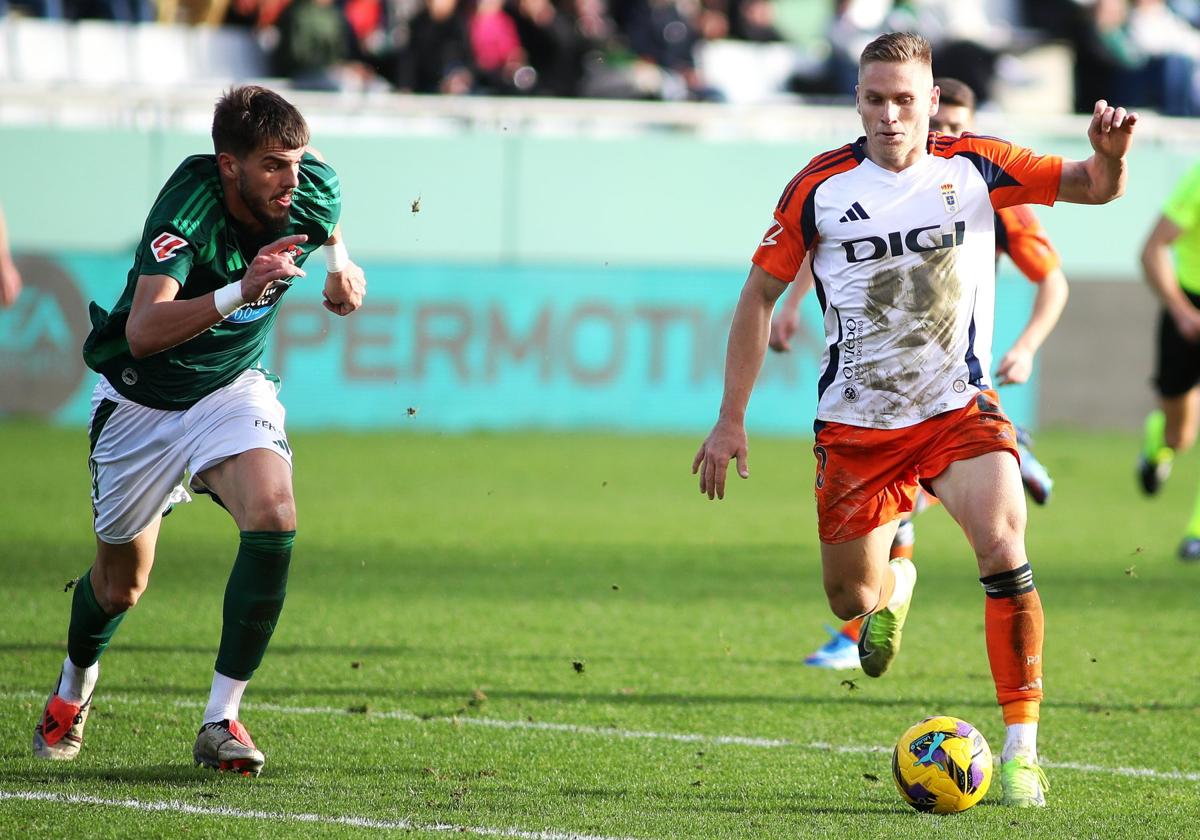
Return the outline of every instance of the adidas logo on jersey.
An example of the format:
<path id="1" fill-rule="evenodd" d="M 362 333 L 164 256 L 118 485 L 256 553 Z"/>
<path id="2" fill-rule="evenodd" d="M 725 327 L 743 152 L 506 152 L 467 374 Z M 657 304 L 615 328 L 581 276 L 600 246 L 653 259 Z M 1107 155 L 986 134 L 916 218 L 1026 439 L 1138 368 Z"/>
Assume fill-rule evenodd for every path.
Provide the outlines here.
<path id="1" fill-rule="evenodd" d="M 865 220 L 871 218 L 859 202 L 854 202 L 846 212 L 838 221 L 844 223 L 851 221 Z"/>

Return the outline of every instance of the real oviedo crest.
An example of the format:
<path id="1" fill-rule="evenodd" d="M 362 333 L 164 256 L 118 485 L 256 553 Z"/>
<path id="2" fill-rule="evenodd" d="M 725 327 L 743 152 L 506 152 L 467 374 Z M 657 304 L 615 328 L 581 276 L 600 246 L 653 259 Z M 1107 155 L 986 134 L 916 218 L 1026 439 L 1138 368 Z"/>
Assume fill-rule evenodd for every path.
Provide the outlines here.
<path id="1" fill-rule="evenodd" d="M 952 214 L 959 210 L 959 200 L 954 185 L 950 183 L 945 183 L 940 186 L 942 199 L 947 213 Z"/>

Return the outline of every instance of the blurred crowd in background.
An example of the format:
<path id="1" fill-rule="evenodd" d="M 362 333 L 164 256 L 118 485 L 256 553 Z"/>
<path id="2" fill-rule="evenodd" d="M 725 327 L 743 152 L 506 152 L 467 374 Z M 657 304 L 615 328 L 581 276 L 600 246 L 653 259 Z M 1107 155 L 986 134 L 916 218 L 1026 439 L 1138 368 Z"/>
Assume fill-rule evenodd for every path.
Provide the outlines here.
<path id="1" fill-rule="evenodd" d="M 720 100 L 723 88 L 706 76 L 703 53 L 717 43 L 775 44 L 794 51 L 796 60 L 780 87 L 811 101 L 843 101 L 852 95 L 859 51 L 879 32 L 898 30 L 920 31 L 935 44 L 935 73 L 965 79 L 987 105 L 998 79 L 1021 75 L 1021 56 L 1046 44 L 1058 44 L 1072 53 L 1069 65 L 1075 110 L 1088 112 L 1097 97 L 1181 117 L 1200 114 L 1200 0 L 0 0 L 0 14 L 71 20 L 94 18 L 122 21 L 246 27 L 270 58 L 270 71 L 298 88 L 324 90 L 375 87 L 422 93 L 512 95 L 679 100 Z"/>

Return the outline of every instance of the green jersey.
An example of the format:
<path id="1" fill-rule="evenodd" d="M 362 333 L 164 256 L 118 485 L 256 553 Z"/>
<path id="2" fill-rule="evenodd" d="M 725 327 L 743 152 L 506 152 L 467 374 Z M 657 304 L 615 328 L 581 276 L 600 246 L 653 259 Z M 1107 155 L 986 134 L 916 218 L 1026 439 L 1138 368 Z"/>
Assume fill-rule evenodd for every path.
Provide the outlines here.
<path id="1" fill-rule="evenodd" d="M 1163 211 L 1164 216 L 1178 226 L 1182 232 L 1173 244 L 1178 280 L 1183 289 L 1194 294 L 1200 294 L 1200 164 L 1196 164 L 1176 186 Z"/>
<path id="2" fill-rule="evenodd" d="M 240 282 L 248 264 L 262 247 L 283 236 L 306 234 L 295 261 L 299 266 L 332 235 L 341 212 L 340 186 L 333 168 L 306 153 L 300 163 L 299 184 L 294 191 L 288 227 L 275 233 L 253 232 L 227 212 L 214 154 L 187 157 L 160 192 L 150 212 L 124 290 L 110 312 L 91 302 L 92 330 L 84 344 L 84 359 L 89 367 L 104 376 L 120 394 L 140 404 L 158 409 L 183 410 L 230 382 L 259 361 L 282 298 L 290 285 L 274 284 L 259 300 L 246 304 L 204 332 L 170 349 L 137 360 L 130 354 L 125 329 L 138 278 L 143 275 L 169 275 L 181 285 L 176 299 L 195 299 L 233 282 Z"/>

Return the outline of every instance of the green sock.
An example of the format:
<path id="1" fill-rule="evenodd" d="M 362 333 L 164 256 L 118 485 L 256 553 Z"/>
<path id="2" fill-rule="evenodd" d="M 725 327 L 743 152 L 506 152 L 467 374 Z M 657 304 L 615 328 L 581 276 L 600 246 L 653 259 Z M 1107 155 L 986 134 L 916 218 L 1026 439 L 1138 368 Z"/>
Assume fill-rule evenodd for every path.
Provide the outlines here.
<path id="1" fill-rule="evenodd" d="M 72 662 L 80 668 L 87 668 L 98 661 L 124 617 L 124 612 L 113 617 L 105 613 L 97 602 L 91 580 L 91 569 L 78 580 L 74 590 L 68 636 L 68 654 Z"/>
<path id="2" fill-rule="evenodd" d="M 248 680 L 261 662 L 273 632 L 284 602 L 288 572 L 295 532 L 242 531 L 240 547 L 226 588 L 223 611 L 223 627 L 216 667 L 218 673 L 237 680 Z"/>
<path id="3" fill-rule="evenodd" d="M 1165 414 L 1160 410 L 1154 410 L 1147 416 L 1144 425 L 1143 448 L 1143 456 L 1151 463 L 1158 464 L 1172 460 L 1175 452 L 1165 444 Z"/>
<path id="4" fill-rule="evenodd" d="M 1190 538 L 1200 538 L 1200 494 L 1198 494 L 1194 504 L 1193 510 L 1187 527 L 1186 536 Z"/>

